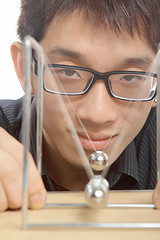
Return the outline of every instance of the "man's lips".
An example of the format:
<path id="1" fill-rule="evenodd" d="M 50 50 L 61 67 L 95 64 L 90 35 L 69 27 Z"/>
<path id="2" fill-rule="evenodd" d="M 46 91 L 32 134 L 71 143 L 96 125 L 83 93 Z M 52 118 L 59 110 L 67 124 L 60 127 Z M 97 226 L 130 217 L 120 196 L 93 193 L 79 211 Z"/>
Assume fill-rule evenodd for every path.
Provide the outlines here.
<path id="1" fill-rule="evenodd" d="M 90 140 L 85 136 L 81 135 L 83 134 L 78 134 L 79 139 L 81 143 L 81 144 L 85 150 L 89 150 L 92 151 L 97 150 L 95 151 L 102 150 L 111 142 L 111 141 L 113 137 L 115 137 L 115 135 L 113 136 L 101 137 L 90 137 L 91 140 Z"/>

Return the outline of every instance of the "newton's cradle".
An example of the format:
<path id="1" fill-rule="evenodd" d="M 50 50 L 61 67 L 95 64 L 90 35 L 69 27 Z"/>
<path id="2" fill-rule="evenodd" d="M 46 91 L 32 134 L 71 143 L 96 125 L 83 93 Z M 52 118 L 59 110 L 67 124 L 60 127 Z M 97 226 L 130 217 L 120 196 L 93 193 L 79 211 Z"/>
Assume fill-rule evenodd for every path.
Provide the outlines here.
<path id="1" fill-rule="evenodd" d="M 88 228 L 132 228 L 160 228 L 160 221 L 149 220 L 146 222 L 134 221 L 118 221 L 118 222 L 111 220 L 106 217 L 107 221 L 104 217 L 102 222 L 99 214 L 103 209 L 106 213 L 111 209 L 123 209 L 125 213 L 129 209 L 154 209 L 154 205 L 151 203 L 129 203 L 125 201 L 120 203 L 115 202 L 108 203 L 108 198 L 110 194 L 109 189 L 109 185 L 107 181 L 104 177 L 106 173 L 105 170 L 108 166 L 108 156 L 102 151 L 96 151 L 91 154 L 89 161 L 87 160 L 84 152 L 80 148 L 79 152 L 83 161 L 86 161 L 84 164 L 88 172 L 89 181 L 84 190 L 84 198 L 82 202 L 77 201 L 73 202 L 56 202 L 47 203 L 44 208 L 51 210 L 55 208 L 61 209 L 65 209 L 68 213 L 72 209 L 78 209 L 77 214 L 81 214 L 80 221 L 76 222 L 75 218 L 71 219 L 64 222 L 53 222 L 52 219 L 48 222 L 45 218 L 41 221 L 29 222 L 28 217 L 28 194 L 27 184 L 28 178 L 28 153 L 30 146 L 30 98 L 31 100 L 30 91 L 30 86 L 32 75 L 32 51 L 34 51 L 38 57 L 38 68 L 37 111 L 37 124 L 36 122 L 37 130 L 36 140 L 37 158 L 37 166 L 41 174 L 42 162 L 42 133 L 43 91 L 43 66 L 45 63 L 45 59 L 43 50 L 39 44 L 30 36 L 26 36 L 24 40 L 24 55 L 25 53 L 24 63 L 25 95 L 23 109 L 23 133 L 24 155 L 23 189 L 22 223 L 22 228 L 23 230 L 36 227 L 43 228 Z M 157 146 L 160 146 L 160 110 L 157 106 Z M 157 147 L 157 180 L 160 176 L 160 147 Z M 92 218 L 85 218 L 85 213 L 93 215 L 93 219 L 96 219 L 95 214 L 95 210 L 97 213 L 97 217 L 100 221 L 91 221 Z M 160 75 L 160 66 L 158 62 L 157 66 L 158 72 L 158 80 Z M 133 196 L 139 192 L 128 192 L 128 196 Z M 160 97 L 156 100 L 159 107 L 160 105 Z M 54 199 L 60 193 L 53 193 Z M 159 85 L 157 95 L 160 96 L 160 88 Z M 146 193 L 140 190 L 140 196 Z M 74 133 L 75 141 L 77 143 L 77 137 Z M 100 174 L 94 174 L 94 170 Z M 84 220 L 83 222 L 82 211 L 84 216 Z M 61 193 L 63 195 L 69 193 Z M 73 200 L 75 195 L 73 193 Z M 54 217 L 54 210 L 53 212 L 53 219 Z"/>

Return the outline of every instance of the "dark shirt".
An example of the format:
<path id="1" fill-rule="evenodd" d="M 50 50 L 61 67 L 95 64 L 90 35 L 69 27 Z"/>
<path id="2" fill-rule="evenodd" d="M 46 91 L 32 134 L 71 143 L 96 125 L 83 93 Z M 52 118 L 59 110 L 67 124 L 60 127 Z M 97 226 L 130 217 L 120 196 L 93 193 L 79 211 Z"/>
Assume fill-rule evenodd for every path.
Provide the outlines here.
<path id="1" fill-rule="evenodd" d="M 152 108 L 145 124 L 140 132 L 137 136 L 127 147 L 122 153 L 119 157 L 112 165 L 106 177 L 110 185 L 110 189 L 121 190 L 151 189 L 155 188 L 157 176 L 156 169 L 156 108 Z M 0 125 L 5 129 L 18 140 L 21 142 L 22 138 L 22 106 L 23 98 L 16 100 L 0 100 Z M 32 97 L 31 110 L 31 150 L 34 160 L 36 155 L 36 131 L 35 127 L 36 111 L 34 100 Z M 48 176 L 45 170 L 45 166 L 43 164 L 43 169 L 42 171 L 44 183 L 47 190 L 65 190 L 54 183 Z"/>

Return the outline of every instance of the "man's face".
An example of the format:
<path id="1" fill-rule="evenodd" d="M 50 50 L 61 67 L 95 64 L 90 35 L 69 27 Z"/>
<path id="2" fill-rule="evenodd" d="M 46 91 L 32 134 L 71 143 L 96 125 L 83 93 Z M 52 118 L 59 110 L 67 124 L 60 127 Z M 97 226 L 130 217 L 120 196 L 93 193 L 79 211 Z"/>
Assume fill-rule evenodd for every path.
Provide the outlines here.
<path id="1" fill-rule="evenodd" d="M 83 18 L 84 17 L 74 14 L 67 17 L 58 19 L 53 21 L 41 43 L 45 53 L 51 63 L 70 65 L 89 68 L 99 72 L 120 71 L 146 71 L 153 60 L 155 55 L 152 49 L 144 39 L 142 40 L 135 34 L 134 38 L 129 37 L 127 33 L 122 33 L 117 36 L 111 29 L 104 30 L 97 27 L 88 26 Z M 87 157 L 96 150 L 105 150 L 112 164 L 127 146 L 131 142 L 141 129 L 145 122 L 153 102 L 143 102 L 135 103 L 116 99 L 110 96 L 103 80 L 97 80 L 89 92 L 81 96 L 70 96 L 68 101 L 65 97 L 61 97 L 70 116 L 82 146 L 86 153 Z M 58 154 L 62 157 L 66 164 L 78 169 L 84 167 L 78 156 L 74 142 L 71 136 L 72 128 L 68 123 L 60 105 L 57 95 L 44 92 L 44 116 L 43 131 L 45 142 L 48 147 L 51 156 L 56 156 L 56 162 Z M 84 128 L 90 137 L 91 141 L 87 138 Z M 80 124 L 80 120 L 83 126 Z"/>

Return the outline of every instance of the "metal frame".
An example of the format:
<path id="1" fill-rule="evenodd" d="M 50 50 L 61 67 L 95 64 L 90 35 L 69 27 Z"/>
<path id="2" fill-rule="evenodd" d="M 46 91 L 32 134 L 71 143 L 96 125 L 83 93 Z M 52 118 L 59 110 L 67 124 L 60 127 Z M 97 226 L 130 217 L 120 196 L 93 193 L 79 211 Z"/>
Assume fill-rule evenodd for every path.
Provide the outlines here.
<path id="1" fill-rule="evenodd" d="M 110 229 L 147 229 L 155 229 L 160 228 L 160 223 L 115 223 L 117 222 L 113 223 L 106 222 L 98 223 L 89 222 L 87 223 L 56 223 L 46 224 L 44 223 L 28 224 L 28 228 L 43 228 L 41 227 L 48 228 L 81 228 L 85 229 L 87 228 Z"/>
<path id="2" fill-rule="evenodd" d="M 157 140 L 156 144 L 157 148 L 157 179 L 160 179 L 160 46 L 159 45 L 159 50 L 157 54 L 157 58 L 156 59 L 159 59 L 159 61 L 157 60 L 157 74 L 158 78 L 157 91 Z"/>
<path id="3" fill-rule="evenodd" d="M 25 71 L 24 75 L 25 83 L 25 95 L 23 109 L 24 107 L 23 118 L 23 133 L 24 155 L 24 161 L 23 184 L 23 195 L 22 218 L 22 229 L 25 230 L 29 228 L 41 227 L 50 228 L 160 228 L 160 223 L 125 223 L 113 223 L 109 222 L 97 223 L 93 223 L 89 222 L 85 223 L 41 223 L 28 223 L 28 184 L 27 186 L 28 178 L 28 153 L 30 146 L 30 104 L 31 100 L 30 93 L 30 86 L 32 77 L 32 70 L 31 72 L 32 64 L 32 50 L 34 50 L 38 57 L 38 94 L 37 125 L 37 140 L 36 138 L 37 146 L 37 165 L 40 172 L 41 172 L 42 157 L 42 127 L 43 95 L 42 97 L 43 89 L 43 71 L 44 57 L 43 50 L 39 44 L 30 36 L 26 36 L 24 40 L 24 56 L 25 54 L 24 63 L 24 67 Z M 109 204 L 104 207 L 120 208 L 154 208 L 154 204 Z M 61 207 L 86 207 L 88 204 L 62 204 L 59 203 L 55 204 L 46 204 L 45 206 L 46 208 Z M 158 107 L 157 114 L 157 143 L 160 147 L 160 128 L 159 130 L 160 122 L 160 110 Z M 159 180 L 160 174 L 160 149 L 157 148 L 157 175 Z M 160 82 L 160 65 L 158 65 L 158 79 Z M 160 96 L 160 88 L 158 85 L 158 95 Z M 158 106 L 160 106 L 160 98 L 158 100 Z"/>
<path id="4" fill-rule="evenodd" d="M 41 46 L 30 36 L 26 36 L 24 39 L 24 75 L 25 89 L 25 93 L 23 105 L 23 124 L 22 122 L 23 129 L 22 136 L 22 140 L 24 147 L 24 158 L 23 181 L 23 194 L 22 217 L 22 228 L 25 229 L 27 228 L 27 222 L 28 200 L 28 161 L 29 163 L 28 156 L 28 152 L 30 148 L 30 125 L 31 117 L 30 110 L 31 98 L 30 94 L 32 78 L 32 50 L 34 49 L 36 52 L 38 56 L 38 89 L 37 94 L 38 92 L 37 105 L 38 105 L 37 110 L 37 128 L 36 147 L 37 153 L 36 151 L 37 166 L 39 170 L 39 171 L 41 175 L 42 153 L 42 129 L 43 97 L 43 67 L 42 69 L 44 59 L 43 50 Z"/>

